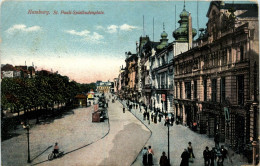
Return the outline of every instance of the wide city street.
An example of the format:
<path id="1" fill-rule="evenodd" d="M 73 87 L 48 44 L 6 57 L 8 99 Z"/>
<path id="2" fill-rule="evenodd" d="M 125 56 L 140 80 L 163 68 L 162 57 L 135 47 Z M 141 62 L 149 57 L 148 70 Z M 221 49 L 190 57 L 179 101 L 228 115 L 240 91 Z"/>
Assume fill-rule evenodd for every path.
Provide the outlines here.
<path id="1" fill-rule="evenodd" d="M 122 110 L 123 105 L 127 106 L 125 101 L 116 100 L 114 104 L 108 96 L 108 120 L 100 123 L 92 123 L 92 117 L 93 107 L 79 108 L 72 110 L 63 117 L 56 119 L 50 123 L 45 123 L 36 126 L 30 130 L 30 146 L 32 163 L 27 164 L 27 144 L 26 133 L 2 142 L 2 151 L 6 152 L 2 154 L 2 165 L 46 165 L 91 166 L 97 165 L 116 166 L 130 165 L 137 166 L 142 166 L 142 155 L 141 151 L 143 147 L 151 146 L 155 153 L 153 159 L 154 165 L 159 165 L 159 159 L 164 150 L 168 156 L 167 127 L 164 126 L 164 117 L 161 122 L 154 123 L 143 119 L 143 114 L 144 108 L 142 108 L 141 113 L 139 108 L 130 110 L 128 108 L 124 114 Z M 202 165 L 204 161 L 202 155 L 204 149 L 207 145 L 211 149 L 214 145 L 214 140 L 205 136 L 197 133 L 184 126 L 175 124 L 170 127 L 170 161 L 172 166 L 176 166 L 180 165 L 181 160 L 180 156 L 184 149 L 188 147 L 188 142 L 192 142 L 195 156 L 194 162 L 189 164 L 193 166 Z M 47 157 L 51 152 L 54 147 L 51 147 L 55 142 L 59 143 L 60 149 L 66 154 L 62 157 L 51 161 L 47 161 Z M 225 165 L 240 165 L 244 164 L 243 159 L 239 155 L 235 155 L 230 151 L 231 158 L 224 162 Z M 17 132 L 21 131 L 18 128 Z M 232 159 L 232 164 L 229 160 Z"/>

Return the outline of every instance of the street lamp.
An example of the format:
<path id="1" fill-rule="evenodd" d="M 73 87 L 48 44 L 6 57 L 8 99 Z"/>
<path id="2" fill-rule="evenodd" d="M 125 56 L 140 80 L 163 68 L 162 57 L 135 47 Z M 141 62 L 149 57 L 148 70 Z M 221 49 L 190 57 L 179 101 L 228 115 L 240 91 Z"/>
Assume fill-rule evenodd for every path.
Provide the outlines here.
<path id="1" fill-rule="evenodd" d="M 167 122 L 165 122 L 167 126 L 168 130 L 168 159 L 170 165 L 170 137 L 169 126 L 173 124 L 170 124 L 170 120 L 168 115 L 166 121 Z"/>
<path id="2" fill-rule="evenodd" d="M 31 163 L 30 156 L 30 147 L 29 140 L 29 136 L 30 132 L 29 134 L 30 127 L 29 123 L 27 124 L 23 122 L 22 121 L 23 128 L 27 130 L 27 134 L 26 132 L 27 136 L 28 146 L 28 158 L 27 163 Z"/>

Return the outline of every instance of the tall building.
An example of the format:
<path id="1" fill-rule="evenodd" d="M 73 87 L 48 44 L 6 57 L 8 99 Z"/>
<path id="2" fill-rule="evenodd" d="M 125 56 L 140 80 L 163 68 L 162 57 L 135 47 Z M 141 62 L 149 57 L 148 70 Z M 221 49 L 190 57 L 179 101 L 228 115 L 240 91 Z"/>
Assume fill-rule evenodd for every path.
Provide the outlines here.
<path id="1" fill-rule="evenodd" d="M 211 1 L 207 14 L 208 19 L 207 28 L 203 31 L 202 29 L 200 35 L 193 48 L 179 54 L 174 57 L 174 79 L 175 85 L 174 102 L 174 106 L 178 120 L 183 124 L 192 127 L 192 125 L 197 124 L 200 133 L 204 133 L 211 137 L 219 138 L 223 142 L 229 145 L 237 152 L 242 152 L 252 140 L 258 140 L 259 120 L 259 50 L 258 8 L 256 4 L 245 4 L 227 3 L 216 1 Z"/>

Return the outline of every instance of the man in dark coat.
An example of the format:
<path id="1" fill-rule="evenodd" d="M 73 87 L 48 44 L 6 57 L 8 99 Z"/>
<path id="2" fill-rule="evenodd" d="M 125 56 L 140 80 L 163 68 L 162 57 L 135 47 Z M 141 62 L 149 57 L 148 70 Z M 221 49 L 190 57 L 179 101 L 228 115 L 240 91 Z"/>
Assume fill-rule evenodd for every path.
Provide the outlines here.
<path id="1" fill-rule="evenodd" d="M 205 166 L 209 166 L 210 158 L 211 154 L 208 147 L 207 146 L 203 152 L 204 162 Z"/>
<path id="2" fill-rule="evenodd" d="M 210 152 L 210 166 L 214 166 L 215 164 L 214 165 L 216 156 L 216 151 L 214 147 L 213 147 L 211 151 Z"/>
<path id="3" fill-rule="evenodd" d="M 184 151 L 181 156 L 182 159 L 181 162 L 180 166 L 189 166 L 189 157 L 190 157 L 188 152 L 187 149 L 184 149 Z"/>
<path id="4" fill-rule="evenodd" d="M 148 157 L 147 159 L 148 155 L 148 151 L 146 147 L 145 146 L 142 152 L 143 156 L 143 165 L 146 166 L 147 166 L 148 162 Z"/>
<path id="5" fill-rule="evenodd" d="M 148 149 L 148 165 L 151 166 L 153 165 L 153 157 L 154 153 L 152 149 L 151 150 L 151 146 L 149 146 Z"/>
<path id="6" fill-rule="evenodd" d="M 161 158 L 160 159 L 160 163 L 159 161 L 160 166 L 169 166 L 169 162 L 167 156 L 166 157 L 165 152 L 163 152 Z"/>
<path id="7" fill-rule="evenodd" d="M 219 146 L 219 134 L 217 132 L 214 138 L 215 146 L 217 149 Z"/>

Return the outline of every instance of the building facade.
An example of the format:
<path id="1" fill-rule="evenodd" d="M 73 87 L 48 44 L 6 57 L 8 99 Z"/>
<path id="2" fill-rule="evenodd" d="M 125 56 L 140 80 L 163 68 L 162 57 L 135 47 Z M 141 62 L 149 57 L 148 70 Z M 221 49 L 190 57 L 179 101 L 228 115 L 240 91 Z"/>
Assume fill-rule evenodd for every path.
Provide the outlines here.
<path id="1" fill-rule="evenodd" d="M 258 123 L 259 113 L 258 100 L 259 90 L 259 63 L 259 40 L 258 13 L 257 5 L 247 4 L 231 4 L 215 1 L 210 4 L 207 16 L 208 18 L 207 29 L 203 32 L 202 30 L 195 47 L 174 57 L 175 79 L 175 97 L 174 106 L 180 122 L 191 127 L 194 124 L 198 124 L 199 133 L 204 133 L 211 137 L 219 137 L 220 141 L 225 142 L 238 152 L 242 152 L 251 141 L 258 139 L 259 121 Z"/>
<path id="2" fill-rule="evenodd" d="M 96 82 L 97 92 L 100 93 L 111 93 L 112 92 L 113 84 L 113 83 L 109 81 L 107 82 L 98 81 Z"/>

